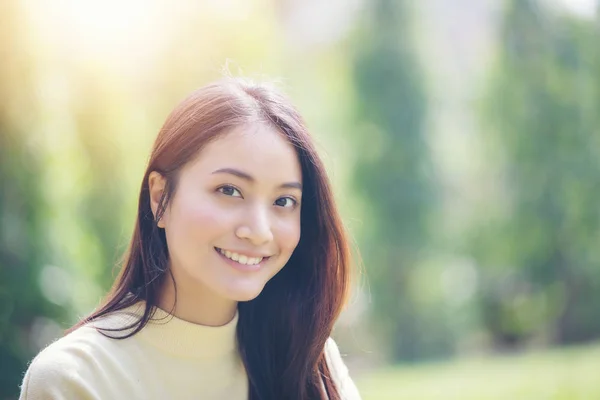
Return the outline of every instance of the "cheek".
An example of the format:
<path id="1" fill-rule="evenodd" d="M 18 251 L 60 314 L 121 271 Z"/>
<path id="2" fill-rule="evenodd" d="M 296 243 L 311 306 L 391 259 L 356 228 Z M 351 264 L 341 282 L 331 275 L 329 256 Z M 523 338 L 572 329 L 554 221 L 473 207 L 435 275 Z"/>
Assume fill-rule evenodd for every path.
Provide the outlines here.
<path id="1" fill-rule="evenodd" d="M 301 230 L 300 227 L 300 219 L 297 220 L 283 221 L 277 226 L 277 230 L 276 235 L 279 246 L 282 250 L 291 253 L 295 249 L 300 239 Z"/>
<path id="2" fill-rule="evenodd" d="M 231 215 L 225 212 L 215 204 L 215 202 L 205 196 L 199 195 L 193 195 L 182 193 L 182 196 L 173 205 L 171 212 L 170 228 L 173 232 L 173 236 L 178 236 L 177 240 L 185 242 L 193 242 L 193 245 L 197 247 L 203 241 L 207 242 L 223 234 L 228 228 L 230 224 Z"/>

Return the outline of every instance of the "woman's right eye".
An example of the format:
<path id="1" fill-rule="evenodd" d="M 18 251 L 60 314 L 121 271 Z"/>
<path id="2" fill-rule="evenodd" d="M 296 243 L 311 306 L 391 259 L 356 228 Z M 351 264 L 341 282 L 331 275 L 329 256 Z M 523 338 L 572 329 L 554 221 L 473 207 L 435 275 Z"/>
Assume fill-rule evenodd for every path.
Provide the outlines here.
<path id="1" fill-rule="evenodd" d="M 240 191 L 236 188 L 230 185 L 225 185 L 218 188 L 217 191 L 227 196 L 236 197 L 242 197 Z"/>

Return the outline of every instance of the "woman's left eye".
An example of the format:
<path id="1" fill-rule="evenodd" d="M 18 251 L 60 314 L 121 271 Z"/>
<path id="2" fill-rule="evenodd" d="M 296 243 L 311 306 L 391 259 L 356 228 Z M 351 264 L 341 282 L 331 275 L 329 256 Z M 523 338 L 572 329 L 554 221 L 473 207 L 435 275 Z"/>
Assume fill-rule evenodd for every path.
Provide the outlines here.
<path id="1" fill-rule="evenodd" d="M 277 199 L 275 202 L 275 204 L 281 207 L 287 207 L 285 208 L 294 207 L 297 203 L 298 202 L 294 199 L 290 197 L 284 197 Z"/>

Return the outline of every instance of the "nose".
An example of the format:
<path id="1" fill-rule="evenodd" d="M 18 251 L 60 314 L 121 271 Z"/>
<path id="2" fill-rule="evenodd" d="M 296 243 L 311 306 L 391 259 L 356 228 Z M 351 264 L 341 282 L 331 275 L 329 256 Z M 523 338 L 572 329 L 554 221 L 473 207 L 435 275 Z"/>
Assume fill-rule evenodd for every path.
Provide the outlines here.
<path id="1" fill-rule="evenodd" d="M 260 246 L 268 243 L 273 240 L 273 235 L 268 210 L 265 210 L 265 207 L 257 206 L 247 210 L 247 216 L 242 224 L 237 228 L 236 235 L 241 239 L 249 240 L 254 246 Z"/>

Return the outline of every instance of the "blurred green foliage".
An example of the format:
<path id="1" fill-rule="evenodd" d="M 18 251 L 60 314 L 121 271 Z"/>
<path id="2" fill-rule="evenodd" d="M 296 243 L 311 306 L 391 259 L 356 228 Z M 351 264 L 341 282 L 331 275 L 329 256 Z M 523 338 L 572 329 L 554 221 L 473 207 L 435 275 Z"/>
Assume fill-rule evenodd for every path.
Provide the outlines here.
<path id="1" fill-rule="evenodd" d="M 596 317 L 600 304 L 600 211 L 598 200 L 600 192 L 600 49 L 598 44 L 598 20 L 580 20 L 566 16 L 554 15 L 535 1 L 513 0 L 507 3 L 504 21 L 500 33 L 501 42 L 483 116 L 489 129 L 487 137 L 490 160 L 500 165 L 501 175 L 495 178 L 504 189 L 504 203 L 492 202 L 498 212 L 485 215 L 474 230 L 470 248 L 480 267 L 483 283 L 478 299 L 483 323 L 499 347 L 513 346 L 546 333 L 552 343 L 571 343 L 597 338 L 600 334 L 600 319 Z"/>
<path id="2" fill-rule="evenodd" d="M 13 54 L 12 58 L 0 63 L 0 118 L 0 316 L 0 398 L 6 398 L 19 384 L 25 363 L 31 355 L 31 345 L 30 336 L 32 327 L 45 319 L 59 319 L 64 316 L 64 312 L 46 299 L 37 284 L 45 257 L 54 251 L 46 245 L 45 237 L 46 233 L 42 221 L 46 210 L 40 186 L 40 172 L 43 167 L 37 153 L 35 143 L 31 143 L 26 133 L 30 126 L 27 119 L 18 124 L 13 115 L 34 113 L 31 105 L 33 92 L 28 85 L 30 81 L 27 52 L 20 36 L 11 40 L 0 40 L 0 54 Z M 0 26 L 0 37 L 5 38 L 19 30 L 15 20 L 8 18 L 7 23 Z M 2 5 L 1 15 L 13 15 L 15 11 L 9 2 Z"/>
<path id="3" fill-rule="evenodd" d="M 370 283 L 373 288 L 373 314 L 391 350 L 393 359 L 417 359 L 431 351 L 436 352 L 443 348 L 443 337 L 436 337 L 434 326 L 429 326 L 425 314 L 416 305 L 415 293 L 409 287 L 429 239 L 429 219 L 434 208 L 435 195 L 432 168 L 429 162 L 425 125 L 426 99 L 422 70 L 412 47 L 410 1 L 377 0 L 372 2 L 355 56 L 354 77 L 357 92 L 356 116 L 362 128 L 356 140 L 361 151 L 354 168 L 355 187 L 365 200 L 369 220 L 361 240 Z"/>

